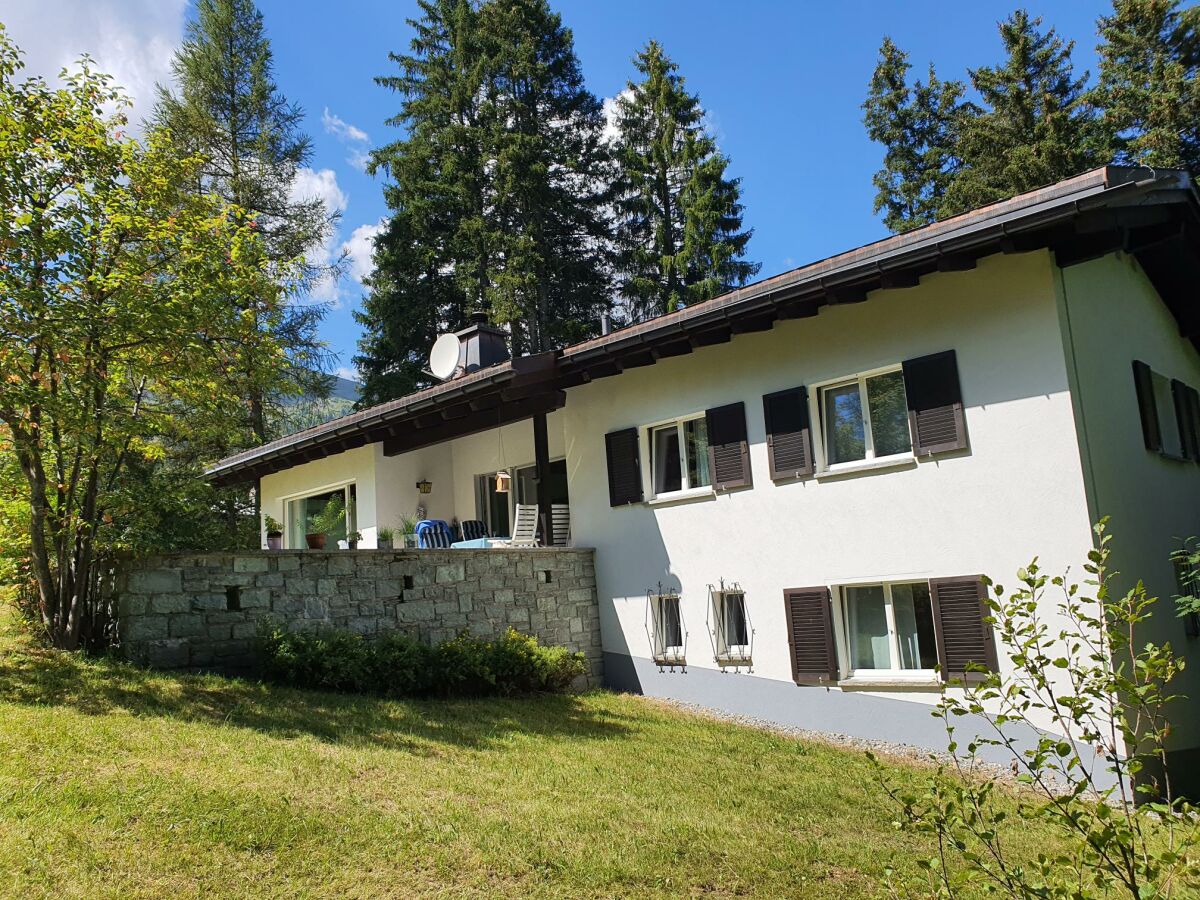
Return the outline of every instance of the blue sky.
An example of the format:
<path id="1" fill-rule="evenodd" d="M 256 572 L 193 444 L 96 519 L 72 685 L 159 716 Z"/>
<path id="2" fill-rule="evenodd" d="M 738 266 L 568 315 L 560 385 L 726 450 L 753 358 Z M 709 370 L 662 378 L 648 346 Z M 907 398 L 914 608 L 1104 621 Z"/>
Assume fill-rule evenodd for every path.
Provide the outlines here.
<path id="1" fill-rule="evenodd" d="M 863 134 L 860 106 L 884 33 L 909 52 L 916 70 L 934 61 L 942 77 L 965 77 L 966 67 L 998 62 L 1002 53 L 995 24 L 1015 7 L 1006 1 L 844 0 L 840 3 L 685 0 L 551 0 L 573 33 L 588 86 L 601 99 L 619 93 L 632 73 L 631 57 L 650 37 L 661 41 L 705 106 L 722 150 L 732 158 L 731 174 L 741 177 L 747 224 L 755 229 L 749 256 L 762 263 L 763 277 L 881 238 L 886 232 L 872 210 L 872 178 L 882 154 Z M 356 162 L 365 151 L 397 136 L 382 123 L 398 109 L 398 97 L 373 83 L 373 77 L 393 70 L 386 53 L 406 49 L 411 35 L 405 19 L 417 10 L 412 0 L 346 0 L 335 7 L 321 0 L 258 0 L 275 53 L 277 82 L 289 98 L 303 105 L 315 151 L 307 187 L 344 205 L 340 234 L 330 251 L 347 242 L 359 273 L 367 264 L 370 231 L 386 213 L 380 183 L 363 173 Z M 31 68 L 57 68 L 61 54 L 87 50 L 132 87 L 143 110 L 148 85 L 160 78 L 189 9 L 184 0 L 7 0 L 1 17 L 30 54 Z M 1034 2 L 1027 7 L 1076 42 L 1076 68 L 1095 71 L 1095 19 L 1110 8 L 1109 0 Z M 362 295 L 354 276 L 322 292 L 335 302 L 321 333 L 348 368 L 360 331 L 352 315 Z"/>

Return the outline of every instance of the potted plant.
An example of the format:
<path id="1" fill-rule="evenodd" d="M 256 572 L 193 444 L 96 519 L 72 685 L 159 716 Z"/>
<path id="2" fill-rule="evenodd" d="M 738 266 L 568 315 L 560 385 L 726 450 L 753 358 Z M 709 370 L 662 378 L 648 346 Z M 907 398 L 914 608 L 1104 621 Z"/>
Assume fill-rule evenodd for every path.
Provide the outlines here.
<path id="1" fill-rule="evenodd" d="M 414 516 L 403 515 L 400 520 L 400 532 L 403 538 L 403 544 L 406 549 L 411 549 L 416 547 L 416 528 L 418 521 Z"/>
<path id="2" fill-rule="evenodd" d="M 313 516 L 310 525 L 313 530 L 306 534 L 306 541 L 310 550 L 321 550 L 325 549 L 327 535 L 337 529 L 345 518 L 345 508 L 344 499 L 340 496 L 333 496 L 317 515 Z"/>
<path id="3" fill-rule="evenodd" d="M 283 534 L 282 525 L 269 514 L 265 516 L 265 526 L 267 542 L 267 549 L 274 551 L 282 550 L 282 538 Z"/>
<path id="4" fill-rule="evenodd" d="M 355 530 L 348 535 L 349 550 L 355 550 L 358 548 L 358 544 L 362 538 L 361 531 Z"/>
<path id="5" fill-rule="evenodd" d="M 392 550 L 395 531 L 392 527 L 384 526 L 378 529 L 377 548 L 381 550 Z"/>

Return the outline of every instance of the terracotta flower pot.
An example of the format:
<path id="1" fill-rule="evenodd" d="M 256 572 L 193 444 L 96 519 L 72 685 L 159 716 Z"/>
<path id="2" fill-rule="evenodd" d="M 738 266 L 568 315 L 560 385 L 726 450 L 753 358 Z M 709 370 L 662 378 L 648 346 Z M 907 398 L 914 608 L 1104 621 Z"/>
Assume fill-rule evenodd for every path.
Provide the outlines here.
<path id="1" fill-rule="evenodd" d="M 274 551 L 282 550 L 282 533 L 275 532 L 277 533 L 268 533 L 267 538 L 267 545 L 269 550 Z"/>
<path id="2" fill-rule="evenodd" d="M 325 549 L 326 541 L 326 535 L 323 533 L 310 533 L 305 535 L 307 544 L 310 550 L 321 550 Z"/>

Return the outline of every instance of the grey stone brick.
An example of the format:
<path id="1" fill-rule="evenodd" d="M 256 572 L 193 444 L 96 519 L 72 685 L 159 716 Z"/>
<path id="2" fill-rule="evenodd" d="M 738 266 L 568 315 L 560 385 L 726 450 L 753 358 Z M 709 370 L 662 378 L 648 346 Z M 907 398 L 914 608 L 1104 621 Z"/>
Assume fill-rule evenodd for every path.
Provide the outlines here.
<path id="1" fill-rule="evenodd" d="M 184 638 L 197 636 L 205 633 L 205 626 L 202 616 L 190 613 L 169 616 L 169 635 L 173 638 Z"/>
<path id="2" fill-rule="evenodd" d="M 131 642 L 139 642 L 162 638 L 166 638 L 168 634 L 168 621 L 166 616 L 140 616 L 131 618 L 123 623 L 122 634 L 125 640 Z"/>
<path id="3" fill-rule="evenodd" d="M 233 571 L 236 573 L 260 573 L 267 572 L 269 568 L 268 559 L 263 556 L 243 556 L 239 555 L 234 557 L 233 562 Z"/>
<path id="4" fill-rule="evenodd" d="M 187 613 L 192 609 L 191 599 L 184 595 L 173 596 L 169 595 L 157 595 L 150 598 L 148 612 L 154 614 Z"/>
<path id="5" fill-rule="evenodd" d="M 130 576 L 128 590 L 132 593 L 151 594 L 178 593 L 182 592 L 182 571 L 178 569 L 159 569 L 133 572 Z"/>
<path id="6" fill-rule="evenodd" d="M 153 667 L 167 669 L 188 667 L 190 660 L 189 648 L 187 639 L 167 639 L 150 641 L 145 646 L 144 651 L 147 664 Z"/>
<path id="7" fill-rule="evenodd" d="M 299 570 L 301 562 L 299 556 L 291 555 L 277 557 L 275 569 L 280 572 L 291 572 Z"/>

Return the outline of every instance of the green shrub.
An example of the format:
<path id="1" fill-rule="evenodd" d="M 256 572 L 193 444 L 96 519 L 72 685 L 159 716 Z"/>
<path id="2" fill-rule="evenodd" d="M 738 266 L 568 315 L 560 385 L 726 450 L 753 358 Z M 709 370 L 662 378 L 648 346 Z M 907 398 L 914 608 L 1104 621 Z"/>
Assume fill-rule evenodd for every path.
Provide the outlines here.
<path id="1" fill-rule="evenodd" d="M 562 691 L 587 670 L 585 655 L 560 647 L 545 647 L 535 638 L 511 629 L 494 641 L 463 634 L 434 647 L 402 634 L 390 634 L 373 641 L 346 631 L 331 629 L 293 633 L 269 624 L 260 630 L 257 643 L 261 674 L 269 680 L 294 686 L 348 692 L 374 693 L 389 696 L 466 696 L 505 695 L 546 691 Z"/>

